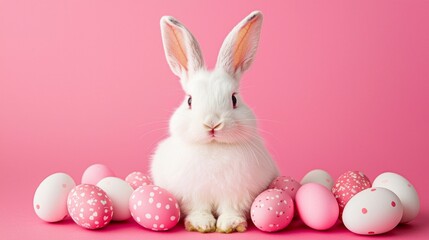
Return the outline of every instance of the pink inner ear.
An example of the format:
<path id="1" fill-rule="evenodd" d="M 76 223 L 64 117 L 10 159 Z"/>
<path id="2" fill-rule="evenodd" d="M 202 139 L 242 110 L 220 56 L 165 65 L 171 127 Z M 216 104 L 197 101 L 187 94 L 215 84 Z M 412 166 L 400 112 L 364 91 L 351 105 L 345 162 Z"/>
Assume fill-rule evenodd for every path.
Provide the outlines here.
<path id="1" fill-rule="evenodd" d="M 184 39 L 183 35 L 181 31 L 175 27 L 167 23 L 168 41 L 168 47 L 171 52 L 171 56 L 172 54 L 186 71 L 188 70 L 188 60 L 186 56 L 186 48 L 184 45 Z"/>
<path id="2" fill-rule="evenodd" d="M 236 71 L 242 64 L 244 60 L 249 49 L 250 34 L 248 33 L 253 30 L 252 27 L 256 21 L 257 19 L 256 17 L 247 22 L 246 25 L 241 28 L 238 33 L 236 43 L 234 47 L 234 52 L 233 61 L 234 71 Z"/>

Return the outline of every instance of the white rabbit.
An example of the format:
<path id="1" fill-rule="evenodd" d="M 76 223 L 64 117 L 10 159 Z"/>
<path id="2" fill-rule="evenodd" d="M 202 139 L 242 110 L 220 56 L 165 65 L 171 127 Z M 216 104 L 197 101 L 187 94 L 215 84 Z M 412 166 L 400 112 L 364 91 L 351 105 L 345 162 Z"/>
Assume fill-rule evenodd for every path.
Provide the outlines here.
<path id="1" fill-rule="evenodd" d="M 151 168 L 154 183 L 170 191 L 178 200 L 185 218 L 185 226 L 188 231 L 209 232 L 217 231 L 221 232 L 246 231 L 248 212 L 255 197 L 266 188 L 273 179 L 278 176 L 278 170 L 265 147 L 263 141 L 258 133 L 255 116 L 242 100 L 239 93 L 239 82 L 241 74 L 251 65 L 257 48 L 263 16 L 256 10 L 239 23 L 226 38 L 221 48 L 215 69 L 211 71 L 206 70 L 198 43 L 190 32 L 178 21 L 168 15 L 161 18 L 162 39 L 167 60 L 172 71 L 179 77 L 186 96 L 183 102 L 172 116 L 169 123 L 170 137 L 160 142 L 153 156 Z"/>

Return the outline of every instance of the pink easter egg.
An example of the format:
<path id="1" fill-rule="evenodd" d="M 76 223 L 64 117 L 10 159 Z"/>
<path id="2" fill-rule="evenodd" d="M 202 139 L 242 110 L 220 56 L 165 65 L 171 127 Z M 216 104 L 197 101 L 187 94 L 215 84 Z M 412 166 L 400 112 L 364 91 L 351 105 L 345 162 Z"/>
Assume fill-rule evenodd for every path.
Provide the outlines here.
<path id="1" fill-rule="evenodd" d="M 268 189 L 279 189 L 284 191 L 291 196 L 294 201 L 295 197 L 296 193 L 301 186 L 302 185 L 293 178 L 289 176 L 280 176 L 273 180 L 273 182 L 269 185 Z"/>
<path id="2" fill-rule="evenodd" d="M 286 191 L 277 189 L 268 189 L 257 196 L 253 203 L 251 207 L 251 218 L 255 226 L 259 229 L 266 232 L 273 232 L 281 230 L 288 226 L 292 220 L 294 213 L 294 204 L 292 199 Z"/>
<path id="3" fill-rule="evenodd" d="M 109 223 L 112 219 L 113 213 L 113 208 L 111 199 L 107 195 L 103 190 L 98 187 L 94 185 L 86 184 L 82 184 L 77 186 L 71 190 L 68 196 L 67 205 L 68 211 L 71 217 L 75 223 L 82 227 L 89 229 L 98 229 L 103 227 Z"/>
<path id="4" fill-rule="evenodd" d="M 125 181 L 129 183 L 134 190 L 141 186 L 148 185 L 152 185 L 153 183 L 149 175 L 146 175 L 140 172 L 136 171 L 131 173 L 125 178 Z"/>
<path id="5" fill-rule="evenodd" d="M 145 185 L 136 189 L 131 196 L 129 202 L 129 206 L 132 216 L 136 222 L 145 228 L 157 231 L 164 231 L 173 228 L 178 222 L 180 218 L 180 210 L 177 201 L 173 195 L 166 190 L 160 187 L 152 185 Z"/>
<path id="6" fill-rule="evenodd" d="M 320 184 L 316 183 L 308 183 L 301 186 L 296 195 L 296 203 L 298 212 L 301 219 L 306 225 L 314 229 L 319 230 L 326 230 L 334 226 L 338 219 L 339 209 L 338 204 L 336 200 L 331 191 L 324 186 Z"/>
<path id="7" fill-rule="evenodd" d="M 90 184 L 95 185 L 101 180 L 104 178 L 109 177 L 115 177 L 115 175 L 113 171 L 105 165 L 101 164 L 94 164 L 90 166 L 83 172 L 81 183 L 84 184 Z"/>
<path id="8" fill-rule="evenodd" d="M 342 214 L 344 208 L 350 199 L 358 193 L 366 189 L 371 187 L 371 183 L 369 179 L 362 172 L 356 171 L 347 171 L 341 175 L 336 181 L 332 189 L 332 193 L 333 193 L 337 201 L 339 206 L 340 214 Z"/>

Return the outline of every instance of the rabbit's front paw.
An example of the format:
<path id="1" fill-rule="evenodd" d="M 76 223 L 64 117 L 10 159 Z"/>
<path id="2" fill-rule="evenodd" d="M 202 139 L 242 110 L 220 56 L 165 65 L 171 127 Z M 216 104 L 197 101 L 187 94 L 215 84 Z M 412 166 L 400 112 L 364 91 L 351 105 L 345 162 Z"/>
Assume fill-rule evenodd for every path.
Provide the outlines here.
<path id="1" fill-rule="evenodd" d="M 238 232 L 242 232 L 246 231 L 247 227 L 247 223 L 246 219 L 240 216 L 233 215 L 229 214 L 223 214 L 218 217 L 217 223 L 217 227 L 216 231 L 218 232 L 225 233 L 229 233 L 237 231 Z"/>
<path id="2" fill-rule="evenodd" d="M 213 216 L 212 214 L 203 212 L 196 212 L 189 214 L 185 219 L 185 227 L 187 231 L 197 231 L 202 233 L 206 233 L 213 232 L 216 230 L 215 224 L 216 226 L 216 220 Z"/>

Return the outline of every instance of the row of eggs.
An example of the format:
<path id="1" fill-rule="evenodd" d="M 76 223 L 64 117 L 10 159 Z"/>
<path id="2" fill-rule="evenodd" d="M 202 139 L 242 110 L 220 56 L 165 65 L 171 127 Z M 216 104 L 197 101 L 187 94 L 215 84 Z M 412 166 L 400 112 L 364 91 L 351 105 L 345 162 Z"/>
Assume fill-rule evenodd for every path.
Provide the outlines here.
<path id="1" fill-rule="evenodd" d="M 170 229 L 176 225 L 180 219 L 180 210 L 177 202 L 173 195 L 164 189 L 153 185 L 150 178 L 140 172 L 134 172 L 128 175 L 125 180 L 115 177 L 113 172 L 107 166 L 100 164 L 95 164 L 86 169 L 82 177 L 82 184 L 76 186 L 74 180 L 68 175 L 64 173 L 54 173 L 43 180 L 38 187 L 34 195 L 33 204 L 36 215 L 41 219 L 48 222 L 58 222 L 70 216 L 77 225 L 89 229 L 96 229 L 104 227 L 111 221 L 123 221 L 132 217 L 137 223 L 146 228 L 158 231 L 162 231 Z"/>
<path id="2" fill-rule="evenodd" d="M 399 174 L 389 172 L 383 173 L 376 177 L 372 184 L 362 172 L 354 171 L 345 172 L 334 182 L 331 176 L 325 171 L 317 169 L 306 174 L 299 183 L 291 177 L 281 176 L 276 179 L 270 184 L 269 189 L 261 193 L 255 200 L 250 211 L 252 220 L 256 227 L 263 231 L 270 232 L 278 231 L 287 227 L 292 220 L 296 211 L 303 222 L 311 228 L 318 230 L 327 230 L 335 225 L 339 216 L 347 229 L 357 234 L 368 235 L 380 234 L 390 231 L 400 223 L 408 223 L 417 216 L 420 206 L 419 199 L 416 191 L 410 182 Z"/>
<path id="3" fill-rule="evenodd" d="M 405 223 L 411 221 L 417 216 L 419 209 L 419 199 L 413 186 L 403 177 L 394 173 L 384 173 L 378 176 L 372 184 L 363 173 L 355 171 L 349 171 L 343 174 L 334 182 L 331 176 L 325 171 L 317 169 L 306 174 L 303 179 L 299 182 L 290 177 L 282 176 L 277 178 L 269 185 L 268 189 L 255 198 L 250 211 L 251 218 L 256 227 L 263 231 L 270 232 L 278 231 L 288 226 L 296 214 L 306 225 L 317 230 L 325 230 L 331 228 L 337 221 L 339 216 L 347 228 L 354 233 L 370 235 L 383 233 L 391 230 L 400 222 Z M 139 172 L 134 172 L 130 174 L 123 180 L 114 176 L 113 172 L 107 167 L 101 164 L 95 164 L 86 169 L 82 177 L 82 184 L 77 186 L 71 177 L 64 173 L 56 173 L 49 176 L 40 184 L 35 193 L 33 202 L 36 214 L 43 220 L 49 222 L 55 222 L 60 221 L 69 215 L 79 225 L 85 228 L 94 229 L 101 228 L 108 224 L 111 220 L 118 221 L 126 220 L 131 217 L 143 227 L 157 231 L 170 229 L 176 225 L 180 218 L 180 210 L 177 202 L 173 195 L 164 189 L 153 185 L 149 177 Z"/>

